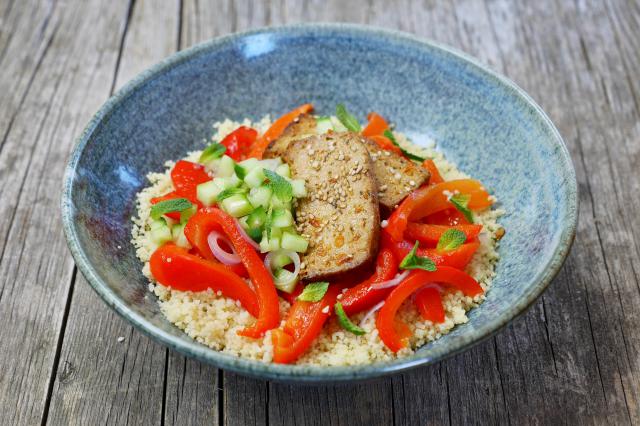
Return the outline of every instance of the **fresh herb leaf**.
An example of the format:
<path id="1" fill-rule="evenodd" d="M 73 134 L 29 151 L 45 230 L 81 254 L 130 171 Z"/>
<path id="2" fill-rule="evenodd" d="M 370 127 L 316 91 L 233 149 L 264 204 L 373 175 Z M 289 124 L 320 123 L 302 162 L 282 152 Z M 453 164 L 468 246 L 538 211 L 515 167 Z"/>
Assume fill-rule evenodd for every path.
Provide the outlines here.
<path id="1" fill-rule="evenodd" d="M 246 189 L 240 188 L 229 188 L 224 190 L 217 195 L 216 200 L 218 202 L 220 202 L 227 198 L 231 197 L 231 196 L 240 194 L 244 194 L 246 193 Z"/>
<path id="2" fill-rule="evenodd" d="M 337 302 L 334 307 L 334 311 L 336 314 L 339 322 L 342 327 L 346 330 L 356 335 L 361 335 L 365 334 L 365 330 L 358 326 L 353 323 L 349 318 L 345 312 L 340 302 Z"/>
<path id="3" fill-rule="evenodd" d="M 348 112 L 343 104 L 338 104 L 336 107 L 336 115 L 340 122 L 349 130 L 353 132 L 358 133 L 361 131 L 361 127 L 359 123 L 355 117 Z"/>
<path id="4" fill-rule="evenodd" d="M 271 235 L 273 220 L 273 208 L 270 206 L 267 212 L 265 222 L 264 229 L 265 227 L 267 240 L 271 240 Z"/>
<path id="5" fill-rule="evenodd" d="M 234 169 L 235 173 L 240 180 L 244 180 L 244 177 L 245 179 L 247 173 L 244 167 L 243 167 L 236 163 L 235 165 L 234 163 Z"/>
<path id="6" fill-rule="evenodd" d="M 321 300 L 324 296 L 327 291 L 329 284 L 328 282 L 315 282 L 306 285 L 303 290 L 303 292 L 299 295 L 297 299 L 302 301 L 313 302 L 317 302 Z"/>
<path id="7" fill-rule="evenodd" d="M 187 222 L 197 211 L 197 205 L 193 205 L 189 208 L 181 211 L 180 214 L 180 222 L 183 224 Z"/>
<path id="8" fill-rule="evenodd" d="M 439 239 L 436 247 L 438 251 L 448 251 L 453 250 L 461 246 L 466 240 L 466 234 L 460 230 L 452 228 L 444 232 Z"/>
<path id="9" fill-rule="evenodd" d="M 435 264 L 432 259 L 427 257 L 423 257 L 417 256 L 417 251 L 419 244 L 417 240 L 415 245 L 408 255 L 400 262 L 399 268 L 404 270 L 411 269 L 422 269 L 428 271 L 434 271 L 437 269 Z"/>
<path id="10" fill-rule="evenodd" d="M 199 163 L 207 163 L 214 159 L 220 158 L 226 152 L 226 148 L 224 145 L 217 143 L 212 143 L 203 150 L 199 159 Z"/>
<path id="11" fill-rule="evenodd" d="M 286 202 L 291 201 L 293 196 L 293 190 L 291 184 L 283 177 L 273 171 L 265 169 L 263 171 L 265 175 L 269 180 L 269 186 L 272 190 L 274 196 L 278 197 L 281 201 Z"/>
<path id="12" fill-rule="evenodd" d="M 173 212 L 181 212 L 188 209 L 194 205 L 190 201 L 185 198 L 176 198 L 173 199 L 162 201 L 152 206 L 150 213 L 150 216 L 154 219 L 159 219 L 162 215 Z"/>
<path id="13" fill-rule="evenodd" d="M 449 200 L 459 212 L 463 214 L 466 219 L 471 223 L 474 223 L 474 217 L 472 211 L 468 208 L 468 204 L 470 200 L 471 196 L 467 194 L 455 194 Z"/>
<path id="14" fill-rule="evenodd" d="M 383 132 L 383 136 L 384 136 L 390 140 L 393 144 L 399 148 L 405 156 L 412 160 L 423 162 L 426 159 L 422 157 L 409 152 L 400 146 L 392 132 L 388 129 Z"/>

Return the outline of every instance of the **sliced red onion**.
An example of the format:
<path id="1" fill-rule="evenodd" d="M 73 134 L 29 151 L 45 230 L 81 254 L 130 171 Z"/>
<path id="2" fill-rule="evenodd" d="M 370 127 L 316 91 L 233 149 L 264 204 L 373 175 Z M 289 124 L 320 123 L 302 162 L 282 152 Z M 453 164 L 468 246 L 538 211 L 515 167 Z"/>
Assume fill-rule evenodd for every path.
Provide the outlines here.
<path id="1" fill-rule="evenodd" d="M 410 272 L 409 270 L 406 270 L 402 273 L 397 275 L 392 279 L 390 280 L 372 284 L 371 288 L 374 289 L 382 289 L 397 286 L 401 282 L 408 276 Z"/>
<path id="2" fill-rule="evenodd" d="M 253 248 L 258 249 L 260 248 L 259 244 L 256 243 L 246 232 L 243 227 L 241 223 L 236 219 L 236 225 L 239 230 L 239 231 L 242 236 Z"/>
<path id="3" fill-rule="evenodd" d="M 300 270 L 301 263 L 300 259 L 299 254 L 293 251 L 278 250 L 278 251 L 269 252 L 266 256 L 264 260 L 264 264 L 266 268 L 272 276 L 277 287 L 278 286 L 286 286 L 291 283 L 292 280 L 297 280 Z M 278 255 L 284 255 L 288 257 L 293 261 L 294 265 L 294 270 L 291 276 L 286 282 L 282 282 L 277 279 L 274 274 L 271 263 L 274 256 Z"/>
<path id="4" fill-rule="evenodd" d="M 222 263 L 228 265 L 239 264 L 241 261 L 233 246 L 228 240 L 227 238 L 217 231 L 212 231 L 208 236 L 207 240 L 210 248 L 214 256 Z M 219 240 L 223 240 L 232 251 L 232 254 L 223 249 L 219 244 Z"/>
<path id="5" fill-rule="evenodd" d="M 372 316 L 373 316 L 375 312 L 382 308 L 383 304 L 384 305 L 385 301 L 381 301 L 369 310 L 361 320 L 359 324 L 361 328 Z"/>

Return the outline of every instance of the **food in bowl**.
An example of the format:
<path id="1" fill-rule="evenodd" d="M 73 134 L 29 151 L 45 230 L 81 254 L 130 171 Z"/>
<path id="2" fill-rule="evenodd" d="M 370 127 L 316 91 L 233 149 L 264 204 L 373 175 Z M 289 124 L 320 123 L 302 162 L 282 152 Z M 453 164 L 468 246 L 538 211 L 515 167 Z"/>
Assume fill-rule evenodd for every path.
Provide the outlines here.
<path id="1" fill-rule="evenodd" d="M 151 291 L 157 296 L 163 314 L 192 338 L 216 350 L 266 362 L 329 365 L 367 364 L 405 356 L 467 321 L 466 311 L 482 303 L 494 277 L 498 243 L 505 230 L 497 222 L 503 211 L 494 207 L 497 200 L 478 181 L 466 176 L 432 147 L 416 146 L 377 113 L 370 113 L 364 127 L 340 104 L 334 116 L 315 116 L 311 104 L 305 104 L 271 122 L 267 116 L 254 124 L 247 118 L 241 123 L 227 119 L 214 125 L 215 132 L 209 145 L 176 162 L 167 162 L 165 172 L 148 174 L 150 185 L 138 194 L 132 237 Z"/>

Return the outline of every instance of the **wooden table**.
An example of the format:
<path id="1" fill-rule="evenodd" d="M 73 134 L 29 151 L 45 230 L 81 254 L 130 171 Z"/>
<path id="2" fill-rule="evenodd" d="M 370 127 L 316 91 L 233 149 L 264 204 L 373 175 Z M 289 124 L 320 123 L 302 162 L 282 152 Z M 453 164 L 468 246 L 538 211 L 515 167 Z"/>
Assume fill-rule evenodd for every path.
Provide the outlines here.
<path id="1" fill-rule="evenodd" d="M 640 424 L 640 4 L 636 1 L 595 0 L 557 1 L 467 0 L 454 3 L 439 1 L 251 1 L 155 0 L 105 1 L 95 0 L 0 0 L 0 320 L 0 424 L 272 424 L 362 424 L 573 423 Z M 515 80 L 542 105 L 564 136 L 576 168 L 580 192 L 580 218 L 575 245 L 560 275 L 528 313 L 491 339 L 469 351 L 431 367 L 369 383 L 338 387 L 297 387 L 248 379 L 189 360 L 147 339 L 107 308 L 87 285 L 67 251 L 60 224 L 59 200 L 64 166 L 75 139 L 94 112 L 114 92 L 137 73 L 175 51 L 222 34 L 262 26 L 306 21 L 349 21 L 399 29 L 455 46 Z"/>

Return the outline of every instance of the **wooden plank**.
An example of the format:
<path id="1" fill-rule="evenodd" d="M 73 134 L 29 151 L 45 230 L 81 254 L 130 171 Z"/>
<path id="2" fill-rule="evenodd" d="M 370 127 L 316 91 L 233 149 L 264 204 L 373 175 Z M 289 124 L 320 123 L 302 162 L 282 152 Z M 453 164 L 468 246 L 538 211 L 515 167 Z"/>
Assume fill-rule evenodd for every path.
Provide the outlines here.
<path id="1" fill-rule="evenodd" d="M 199 404 L 197 398 L 185 401 L 183 396 L 194 394 L 191 388 L 185 390 L 185 386 L 195 386 L 198 391 L 205 387 L 197 385 L 208 376 L 198 376 L 202 369 L 176 355 L 169 362 L 167 349 L 137 332 L 100 301 L 82 277 L 78 277 L 70 307 L 70 314 L 52 397 L 49 424 L 87 424 L 96 419 L 105 419 L 106 424 L 159 424 L 165 421 L 182 423 L 186 410 L 203 405 L 204 401 Z M 150 1 L 137 1 L 132 3 L 120 26 L 126 30 L 122 39 L 118 66 L 111 69 L 112 74 L 108 81 L 116 90 L 141 71 L 176 50 L 179 21 L 179 2 L 174 2 L 174 7 L 159 7 Z M 207 419 L 207 412 L 203 410 L 201 416 L 189 415 L 188 420 Z M 212 393 L 215 386 L 215 375 L 208 385 Z M 214 413 L 218 413 L 213 399 Z M 74 374 L 65 374 L 71 368 Z"/>
<path id="2" fill-rule="evenodd" d="M 34 67 L 25 66 L 25 71 L 30 74 L 28 83 L 14 82 L 22 87 L 22 94 L 15 113 L 10 119 L 12 126 L 6 126 L 0 158 L 0 197 L 3 201 L 0 206 L 0 239 L 3 245 L 0 261 L 0 319 L 11 326 L 0 329 L 0 361 L 3 367 L 0 377 L 0 424 L 38 424 L 47 410 L 47 395 L 59 345 L 60 331 L 65 319 L 65 308 L 73 271 L 73 263 L 67 251 L 60 225 L 59 200 L 64 164 L 73 141 L 91 114 L 107 96 L 119 45 L 118 23 L 126 14 L 126 7 L 87 1 L 77 5 L 56 4 L 49 19 L 50 25 L 40 21 L 35 27 L 42 29 L 43 45 L 35 38 L 32 44 L 18 45 L 29 55 L 33 54 L 39 64 Z M 10 41 L 11 58 L 19 61 L 23 54 L 18 54 Z M 34 30 L 21 20 L 19 26 L 21 32 Z M 41 16 L 49 16 L 33 8 L 23 12 Z M 15 34 L 11 40 L 19 40 L 23 35 Z M 26 3 L 16 1 L 13 7 L 21 5 Z"/>

